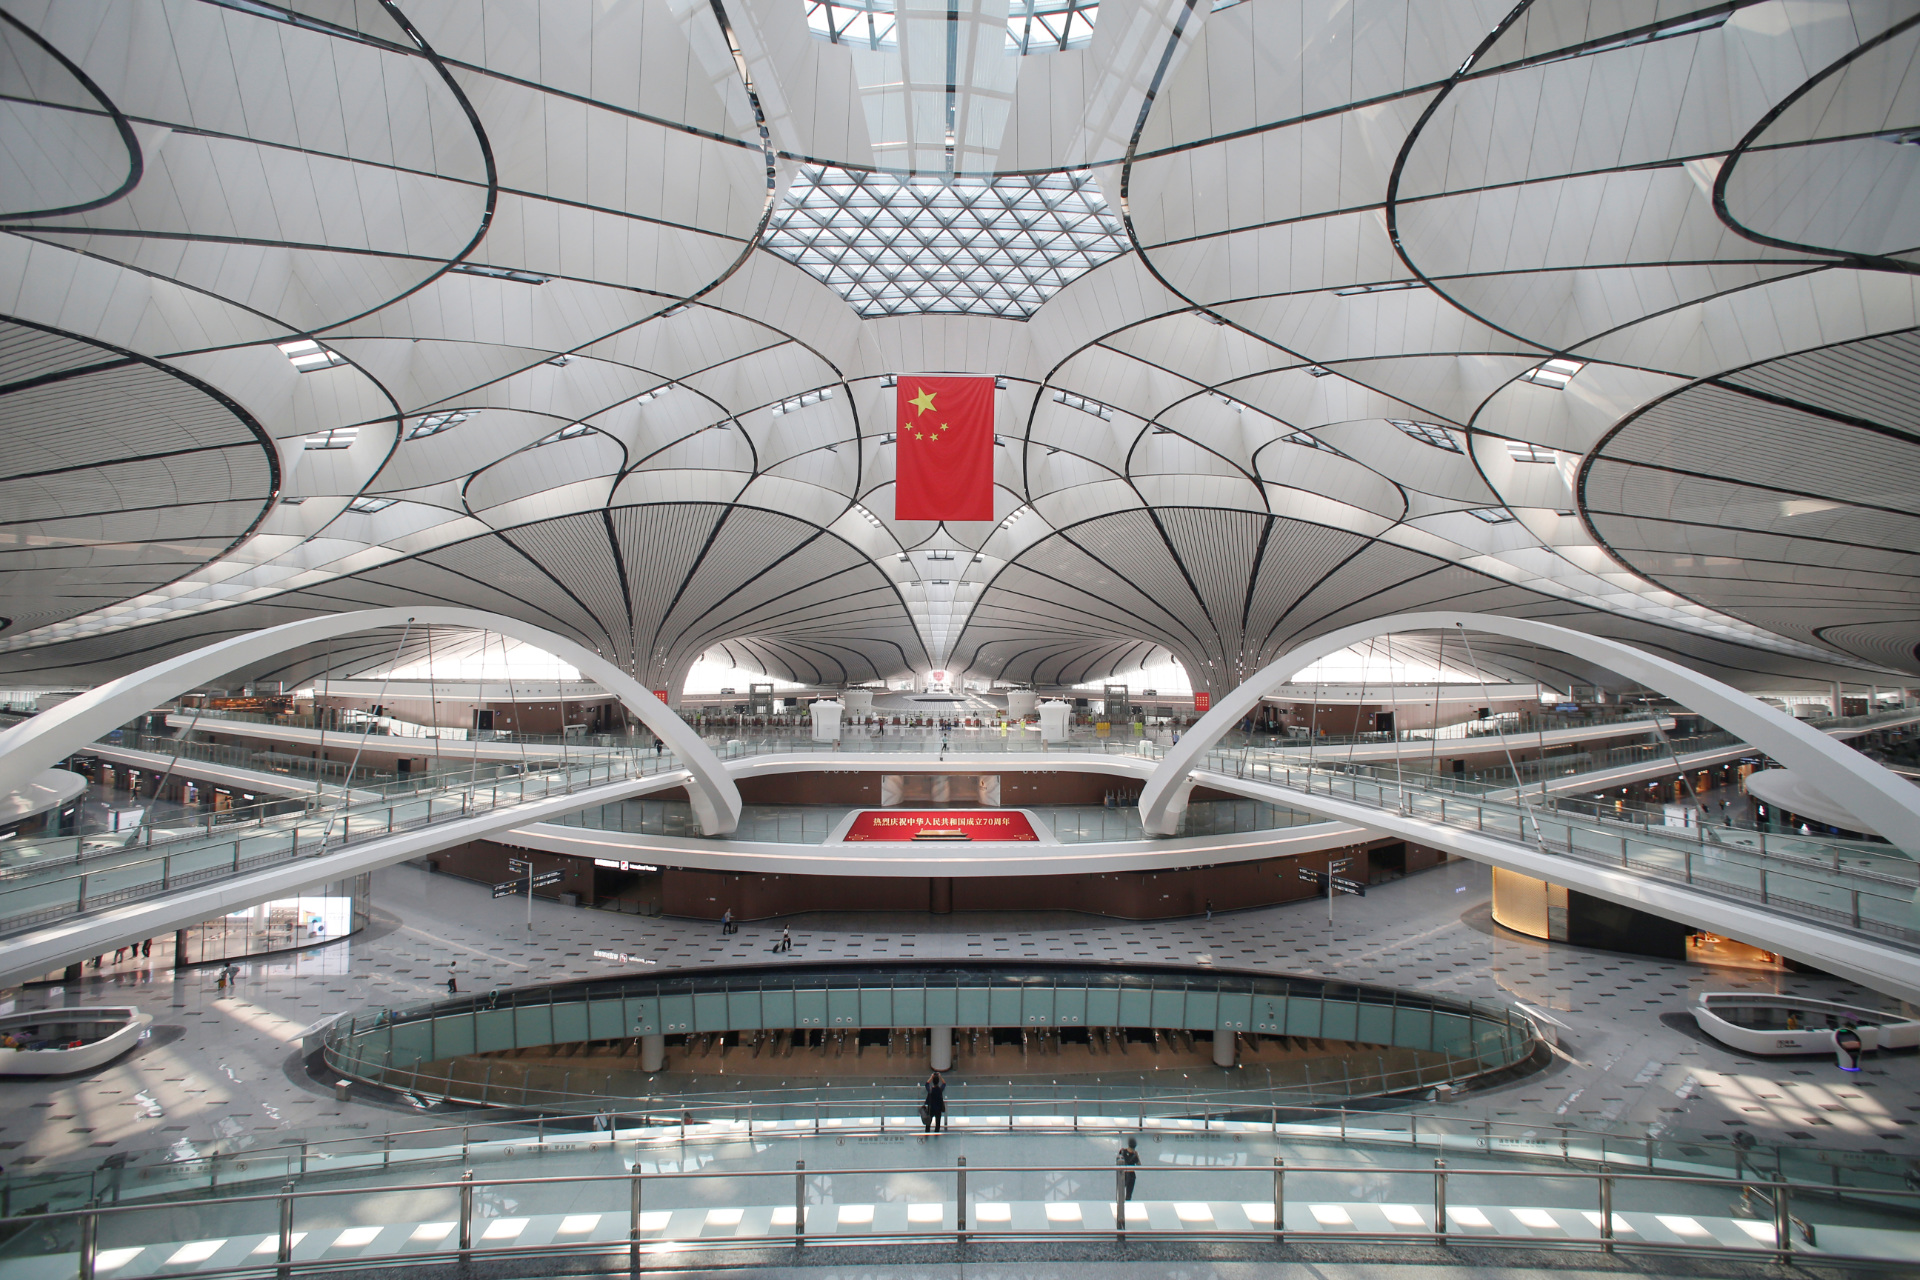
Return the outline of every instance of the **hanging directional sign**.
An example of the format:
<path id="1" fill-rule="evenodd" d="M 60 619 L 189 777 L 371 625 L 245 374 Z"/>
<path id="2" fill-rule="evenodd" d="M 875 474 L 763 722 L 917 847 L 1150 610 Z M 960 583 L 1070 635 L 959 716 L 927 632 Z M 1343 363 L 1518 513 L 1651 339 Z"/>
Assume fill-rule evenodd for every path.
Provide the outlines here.
<path id="1" fill-rule="evenodd" d="M 529 892 L 528 880 L 523 877 L 512 881 L 494 884 L 492 888 L 492 897 L 499 898 Z M 533 888 L 547 887 L 558 883 L 565 879 L 565 870 L 553 870 L 534 877 L 532 883 Z"/>
<path id="2" fill-rule="evenodd" d="M 1333 879 L 1333 886 L 1341 892 L 1359 896 L 1365 896 L 1366 886 L 1359 882 L 1336 875 Z"/>
<path id="3" fill-rule="evenodd" d="M 1303 867 L 1297 869 L 1299 879 L 1323 888 L 1325 887 L 1327 879 L 1326 873 Z"/>
<path id="4" fill-rule="evenodd" d="M 1348 870 L 1351 866 L 1353 860 L 1349 857 L 1331 861 L 1327 868 L 1327 872 L 1336 874 Z"/>
<path id="5" fill-rule="evenodd" d="M 507 863 L 509 871 L 524 874 L 530 870 L 530 861 L 516 858 L 509 858 Z"/>

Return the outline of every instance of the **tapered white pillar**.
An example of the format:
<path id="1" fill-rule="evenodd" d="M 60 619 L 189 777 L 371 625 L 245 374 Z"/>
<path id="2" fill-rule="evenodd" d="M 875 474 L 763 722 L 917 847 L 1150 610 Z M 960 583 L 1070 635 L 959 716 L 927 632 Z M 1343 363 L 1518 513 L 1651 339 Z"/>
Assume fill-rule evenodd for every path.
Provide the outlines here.
<path id="1" fill-rule="evenodd" d="M 930 1064 L 933 1070 L 948 1071 L 952 1069 L 952 1027 L 942 1026 L 930 1028 Z"/>
<path id="2" fill-rule="evenodd" d="M 640 1036 L 641 1069 L 649 1073 L 661 1071 L 665 1064 L 665 1034 L 652 1034 Z"/>
<path id="3" fill-rule="evenodd" d="M 1222 1067 L 1232 1067 L 1236 1064 L 1237 1033 L 1230 1031 L 1216 1030 L 1213 1039 L 1213 1060 L 1215 1065 Z"/>

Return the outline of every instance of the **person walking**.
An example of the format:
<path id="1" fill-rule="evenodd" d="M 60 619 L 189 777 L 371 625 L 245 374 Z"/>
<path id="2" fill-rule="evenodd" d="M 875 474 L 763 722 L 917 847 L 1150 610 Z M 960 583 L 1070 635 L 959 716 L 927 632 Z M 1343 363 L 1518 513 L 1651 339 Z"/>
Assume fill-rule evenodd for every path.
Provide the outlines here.
<path id="1" fill-rule="evenodd" d="M 937 1069 L 932 1071 L 925 1085 L 925 1097 L 921 1109 L 924 1133 L 945 1132 L 945 1083 L 942 1075 Z"/>
<path id="2" fill-rule="evenodd" d="M 1212 898 L 1208 898 L 1205 902 L 1205 917 L 1208 922 L 1212 920 L 1214 912 L 1214 906 Z"/>
<path id="3" fill-rule="evenodd" d="M 1125 1146 L 1119 1150 L 1116 1157 L 1118 1190 L 1121 1203 L 1130 1202 L 1135 1189 L 1137 1174 L 1135 1170 L 1142 1164 L 1137 1148 L 1137 1138 L 1129 1137 Z"/>
<path id="4" fill-rule="evenodd" d="M 455 976 L 451 975 L 446 980 L 447 991 L 449 995 L 458 995 L 457 980 Z"/>
<path id="5" fill-rule="evenodd" d="M 782 952 L 790 952 L 792 948 L 792 941 L 789 929 L 783 927 L 780 939 L 776 945 L 776 950 Z"/>
<path id="6" fill-rule="evenodd" d="M 733 914 L 730 907 L 722 911 L 721 923 L 723 936 L 732 934 L 734 931 Z"/>

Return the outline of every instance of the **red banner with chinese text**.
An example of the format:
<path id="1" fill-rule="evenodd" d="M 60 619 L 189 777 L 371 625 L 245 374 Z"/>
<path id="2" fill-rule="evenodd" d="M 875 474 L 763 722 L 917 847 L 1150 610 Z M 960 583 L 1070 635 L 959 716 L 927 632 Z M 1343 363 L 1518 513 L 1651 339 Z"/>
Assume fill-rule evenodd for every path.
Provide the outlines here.
<path id="1" fill-rule="evenodd" d="M 875 841 L 911 841 L 924 839 L 982 841 L 1037 841 L 1038 837 L 1023 812 L 1001 810 L 953 810 L 907 811 L 889 809 L 863 812 L 856 816 L 843 839 L 848 842 Z"/>

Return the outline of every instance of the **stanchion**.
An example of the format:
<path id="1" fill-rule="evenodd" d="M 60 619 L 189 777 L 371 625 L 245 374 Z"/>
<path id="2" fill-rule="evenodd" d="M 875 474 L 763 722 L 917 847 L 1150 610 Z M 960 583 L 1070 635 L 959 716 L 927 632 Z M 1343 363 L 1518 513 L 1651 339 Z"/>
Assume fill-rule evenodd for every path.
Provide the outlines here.
<path id="1" fill-rule="evenodd" d="M 1599 1191 L 1600 1235 L 1603 1252 L 1612 1253 L 1614 1249 L 1613 1208 L 1613 1182 L 1608 1164 L 1601 1164 L 1601 1175 L 1598 1180 Z"/>
<path id="2" fill-rule="evenodd" d="M 1274 1157 L 1273 1196 L 1275 1243 L 1284 1243 L 1285 1233 L 1284 1204 L 1284 1160 L 1280 1157 Z"/>
<path id="3" fill-rule="evenodd" d="M 1434 1163 L 1435 1170 L 1434 1179 L 1433 1211 L 1434 1215 L 1434 1234 L 1437 1243 L 1446 1243 L 1447 1226 L 1446 1221 L 1446 1165 L 1444 1160 L 1436 1159 Z"/>

